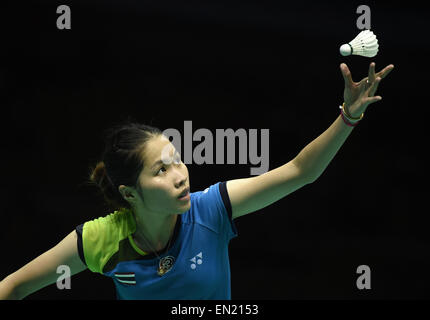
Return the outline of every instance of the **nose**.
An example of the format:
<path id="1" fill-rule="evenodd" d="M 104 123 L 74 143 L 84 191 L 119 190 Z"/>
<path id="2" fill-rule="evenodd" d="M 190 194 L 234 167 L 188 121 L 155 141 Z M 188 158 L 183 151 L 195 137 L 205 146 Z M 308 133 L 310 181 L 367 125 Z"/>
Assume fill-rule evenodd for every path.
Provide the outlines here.
<path id="1" fill-rule="evenodd" d="M 185 185 L 186 183 L 187 177 L 182 170 L 178 169 L 175 169 L 174 178 L 174 184 L 176 188 L 179 188 Z"/>

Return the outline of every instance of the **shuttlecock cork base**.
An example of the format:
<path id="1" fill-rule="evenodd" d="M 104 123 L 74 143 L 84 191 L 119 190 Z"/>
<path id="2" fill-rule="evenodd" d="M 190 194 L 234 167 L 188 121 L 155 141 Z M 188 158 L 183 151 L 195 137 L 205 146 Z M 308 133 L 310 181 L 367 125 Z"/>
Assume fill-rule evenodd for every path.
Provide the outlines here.
<path id="1" fill-rule="evenodd" d="M 353 51 L 352 47 L 348 44 L 343 44 L 340 48 L 340 52 L 342 56 L 347 56 L 351 55 Z"/>
<path id="2" fill-rule="evenodd" d="M 372 31 L 368 30 L 364 30 L 359 33 L 354 39 L 347 44 L 343 44 L 340 48 L 340 52 L 342 56 L 357 55 L 367 57 L 375 57 L 379 50 L 379 45 L 376 36 Z"/>

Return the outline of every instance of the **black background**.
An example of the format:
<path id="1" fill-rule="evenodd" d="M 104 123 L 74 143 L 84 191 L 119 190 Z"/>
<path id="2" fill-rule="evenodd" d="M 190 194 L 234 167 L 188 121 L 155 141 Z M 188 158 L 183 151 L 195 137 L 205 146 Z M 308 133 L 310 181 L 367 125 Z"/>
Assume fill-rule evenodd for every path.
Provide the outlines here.
<path id="1" fill-rule="evenodd" d="M 304 147 L 326 129 L 338 117 L 344 85 L 339 66 L 342 61 L 348 64 L 356 81 L 367 75 L 369 62 L 375 61 L 378 70 L 392 63 L 396 68 L 381 84 L 377 93 L 384 99 L 370 106 L 365 116 L 319 179 L 272 205 L 235 221 L 239 234 L 230 244 L 233 299 L 416 299 L 429 298 L 430 274 L 426 172 L 428 165 L 423 153 L 427 150 L 428 96 L 425 85 L 426 63 L 429 52 L 427 8 L 409 1 L 403 5 L 383 3 L 301 1 L 297 2 L 216 0 L 208 1 L 47 1 L 19 2 L 2 9 L 0 79 L 2 122 L 1 246 L 0 279 L 5 277 L 56 244 L 79 224 L 107 214 L 102 201 L 94 189 L 81 185 L 87 179 L 88 167 L 98 160 L 102 151 L 102 130 L 128 116 L 163 129 L 176 128 L 183 133 L 184 120 L 191 120 L 194 132 L 197 128 L 270 129 L 270 170 L 288 162 Z M 58 290 L 54 284 L 31 295 L 26 299 L 116 299 L 112 280 L 87 270 L 72 278 L 72 290 Z M 375 58 L 339 55 L 339 46 L 358 35 L 356 7 L 366 3 L 372 10 L 371 28 L 379 38 L 380 51 Z M 189 165 L 191 192 L 201 190 L 218 181 L 247 177 L 251 165 Z M 71 6 L 72 30 L 58 30 L 56 7 L 62 4 Z M 357 290 L 358 265 L 368 265 L 372 272 L 372 290 Z"/>

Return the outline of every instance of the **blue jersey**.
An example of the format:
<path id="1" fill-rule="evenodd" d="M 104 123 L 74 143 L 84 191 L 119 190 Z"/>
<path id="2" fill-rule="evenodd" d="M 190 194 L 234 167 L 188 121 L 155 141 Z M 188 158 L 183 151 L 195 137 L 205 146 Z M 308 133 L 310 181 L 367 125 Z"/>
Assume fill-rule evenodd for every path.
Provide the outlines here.
<path id="1" fill-rule="evenodd" d="M 78 239 L 78 247 L 81 258 L 91 271 L 100 273 L 113 279 L 116 289 L 118 299 L 231 299 L 230 268 L 228 250 L 228 245 L 231 239 L 238 235 L 232 217 L 231 206 L 227 191 L 225 182 L 219 182 L 202 191 L 190 193 L 191 206 L 188 211 L 178 216 L 171 245 L 168 251 L 159 257 L 171 256 L 175 259 L 172 268 L 168 272 L 161 276 L 157 274 L 159 258 L 153 254 L 147 254 L 139 249 L 132 239 L 132 235 L 136 229 L 133 213 L 128 209 L 122 209 L 102 218 L 89 221 L 77 227 Z"/>

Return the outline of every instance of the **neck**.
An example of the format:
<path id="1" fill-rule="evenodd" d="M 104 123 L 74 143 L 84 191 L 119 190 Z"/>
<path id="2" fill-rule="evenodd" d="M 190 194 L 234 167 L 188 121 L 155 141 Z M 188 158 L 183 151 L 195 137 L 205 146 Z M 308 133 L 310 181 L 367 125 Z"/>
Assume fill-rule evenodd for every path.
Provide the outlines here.
<path id="1" fill-rule="evenodd" d="M 138 210 L 135 214 L 136 222 L 136 230 L 133 237 L 141 249 L 146 252 L 160 251 L 167 246 L 173 234 L 177 219 L 177 214 L 165 216 L 161 216 L 156 213 L 143 212 Z"/>

